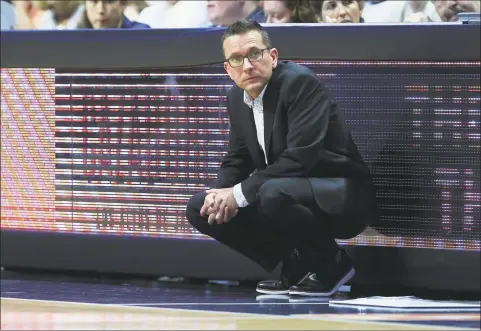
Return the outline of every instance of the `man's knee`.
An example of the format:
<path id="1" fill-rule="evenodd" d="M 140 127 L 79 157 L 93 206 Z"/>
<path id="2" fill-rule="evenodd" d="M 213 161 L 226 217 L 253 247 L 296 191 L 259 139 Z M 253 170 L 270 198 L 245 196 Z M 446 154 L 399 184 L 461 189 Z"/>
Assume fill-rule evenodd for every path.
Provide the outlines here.
<path id="1" fill-rule="evenodd" d="M 288 205 L 291 198 L 288 192 L 286 191 L 283 179 L 273 179 L 269 180 L 262 185 L 259 191 L 259 196 L 260 206 L 263 212 L 270 214 L 274 214 L 278 212 Z"/>
<path id="2" fill-rule="evenodd" d="M 206 195 L 206 193 L 204 192 L 198 192 L 193 195 L 189 200 L 186 207 L 186 217 L 189 222 L 193 225 L 198 222 L 198 221 L 201 217 L 200 214 L 200 210 L 203 206 Z"/>

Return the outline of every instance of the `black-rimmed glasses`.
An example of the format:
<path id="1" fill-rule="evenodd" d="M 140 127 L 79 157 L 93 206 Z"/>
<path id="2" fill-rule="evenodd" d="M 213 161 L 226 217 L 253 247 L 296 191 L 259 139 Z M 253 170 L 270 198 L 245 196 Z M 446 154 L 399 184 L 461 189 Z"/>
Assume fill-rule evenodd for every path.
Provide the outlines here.
<path id="1" fill-rule="evenodd" d="M 254 49 L 250 50 L 248 54 L 246 56 L 238 55 L 231 56 L 231 57 L 227 59 L 227 61 L 231 67 L 235 68 L 238 67 L 242 66 L 244 63 L 245 58 L 249 58 L 248 59 L 251 63 L 254 62 L 260 61 L 263 57 L 264 51 L 269 49 L 270 48 L 266 48 L 264 49 Z"/>

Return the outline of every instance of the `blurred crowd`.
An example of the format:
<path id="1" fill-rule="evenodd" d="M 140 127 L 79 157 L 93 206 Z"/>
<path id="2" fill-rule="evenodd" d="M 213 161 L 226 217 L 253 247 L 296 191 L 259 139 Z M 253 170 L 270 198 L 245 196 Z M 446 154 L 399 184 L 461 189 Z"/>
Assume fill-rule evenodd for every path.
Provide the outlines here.
<path id="1" fill-rule="evenodd" d="M 262 23 L 362 23 L 445 22 L 456 21 L 458 13 L 467 12 L 480 12 L 481 0 L 379 0 L 375 1 L 361 0 L 217 0 L 202 1 L 172 0 L 154 1 L 132 0 L 1 0 L 1 9 L 2 29 L 44 30 L 59 29 L 145 28 L 195 28 L 217 26 L 227 26 L 238 20 L 249 18 Z"/>

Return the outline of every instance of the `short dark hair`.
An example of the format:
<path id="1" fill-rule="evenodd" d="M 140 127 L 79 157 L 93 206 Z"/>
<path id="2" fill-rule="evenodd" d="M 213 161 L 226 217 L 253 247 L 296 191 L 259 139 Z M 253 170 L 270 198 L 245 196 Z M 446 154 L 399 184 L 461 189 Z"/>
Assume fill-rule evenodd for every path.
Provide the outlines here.
<path id="1" fill-rule="evenodd" d="M 314 5 L 310 4 L 312 0 L 283 0 L 284 3 L 287 9 L 291 10 L 291 23 L 317 23 L 319 22 L 316 16 Z"/>
<path id="2" fill-rule="evenodd" d="M 221 48 L 224 55 L 224 51 L 223 46 L 225 39 L 231 36 L 236 35 L 243 34 L 251 31 L 255 31 L 259 32 L 262 38 L 263 42 L 267 48 L 272 48 L 271 42 L 269 36 L 267 32 L 258 22 L 251 20 L 241 20 L 234 23 L 227 28 L 221 38 Z"/>

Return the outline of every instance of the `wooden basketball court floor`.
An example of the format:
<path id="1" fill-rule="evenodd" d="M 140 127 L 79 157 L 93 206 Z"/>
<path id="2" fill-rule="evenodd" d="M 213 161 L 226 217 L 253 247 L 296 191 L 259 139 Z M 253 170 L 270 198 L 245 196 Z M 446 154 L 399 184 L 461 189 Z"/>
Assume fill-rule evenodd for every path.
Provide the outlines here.
<path id="1" fill-rule="evenodd" d="M 330 305 L 329 298 L 319 299 L 282 296 L 268 296 L 256 295 L 254 289 L 228 286 L 176 284 L 156 282 L 111 280 L 107 281 L 102 279 L 82 280 L 63 279 L 43 277 L 39 279 L 19 277 L 1 278 L 1 330 L 203 330 L 385 330 L 451 330 L 456 329 L 475 330 L 480 328 L 480 318 L 479 311 L 456 310 L 435 312 L 417 311 L 378 311 L 370 309 L 337 308 Z M 342 293 L 335 298 L 344 298 Z"/>

